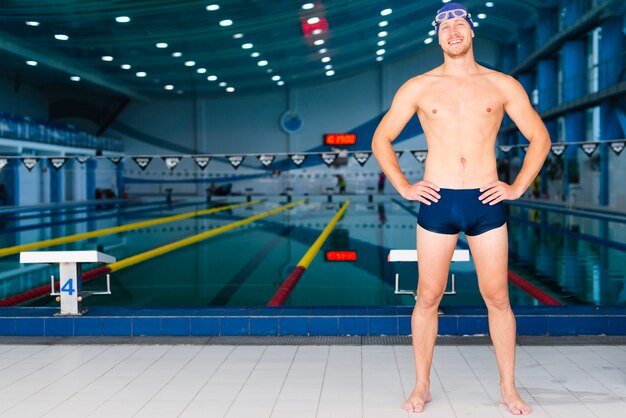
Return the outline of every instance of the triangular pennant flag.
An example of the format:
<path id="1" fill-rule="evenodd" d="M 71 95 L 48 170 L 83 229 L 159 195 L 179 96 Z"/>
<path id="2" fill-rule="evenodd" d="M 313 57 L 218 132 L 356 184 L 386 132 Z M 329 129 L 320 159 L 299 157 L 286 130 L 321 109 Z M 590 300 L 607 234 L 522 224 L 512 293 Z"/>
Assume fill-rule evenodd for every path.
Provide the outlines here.
<path id="1" fill-rule="evenodd" d="M 276 157 L 275 155 L 266 154 L 262 154 L 257 156 L 258 159 L 263 166 L 266 167 L 270 166 L 274 161 Z"/>
<path id="2" fill-rule="evenodd" d="M 305 154 L 290 154 L 289 156 L 292 162 L 298 167 L 300 167 L 304 162 L 307 159 L 307 155 Z"/>
<path id="3" fill-rule="evenodd" d="M 591 157 L 595 150 L 597 149 L 598 145 L 597 143 L 584 143 L 580 145 L 580 146 L 585 153 L 588 157 Z"/>
<path id="4" fill-rule="evenodd" d="M 625 141 L 621 141 L 619 142 L 614 142 L 610 143 L 610 146 L 614 153 L 615 153 L 618 157 L 623 150 L 624 150 L 626 143 Z"/>
<path id="5" fill-rule="evenodd" d="M 68 158 L 62 157 L 53 157 L 48 159 L 50 163 L 55 169 L 57 171 L 65 164 Z"/>
<path id="6" fill-rule="evenodd" d="M 238 168 L 243 162 L 245 158 L 245 156 L 241 155 L 234 155 L 230 156 L 226 156 L 226 158 L 234 169 L 238 169 Z"/>
<path id="7" fill-rule="evenodd" d="M 208 156 L 193 156 L 191 157 L 198 167 L 202 170 L 206 168 L 209 163 L 211 158 Z"/>
<path id="8" fill-rule="evenodd" d="M 552 153 L 557 157 L 561 157 L 565 151 L 567 147 L 567 145 L 563 143 L 555 143 L 557 144 L 553 144 L 551 148 Z"/>
<path id="9" fill-rule="evenodd" d="M 523 149 L 525 153 L 528 151 L 529 145 L 526 145 L 521 148 Z"/>
<path id="10" fill-rule="evenodd" d="M 500 145 L 499 148 L 501 152 L 507 153 L 511 151 L 512 147 L 511 145 Z"/>
<path id="11" fill-rule="evenodd" d="M 76 159 L 80 164 L 83 164 L 90 159 L 90 156 L 77 156 Z"/>
<path id="12" fill-rule="evenodd" d="M 404 151 L 395 151 L 395 153 L 398 160 L 401 156 L 402 156 Z"/>
<path id="13" fill-rule="evenodd" d="M 169 170 L 173 170 L 180 162 L 183 158 L 180 156 L 164 156 L 162 158 L 165 163 L 165 164 Z"/>
<path id="14" fill-rule="evenodd" d="M 415 150 L 417 151 L 412 151 L 412 153 L 418 162 L 423 163 L 426 159 L 427 155 L 427 151 L 419 150 Z"/>
<path id="15" fill-rule="evenodd" d="M 9 160 L 6 158 L 0 158 L 0 173 L 4 167 L 8 164 Z"/>
<path id="16" fill-rule="evenodd" d="M 142 171 L 146 169 L 152 159 L 152 157 L 144 157 L 138 156 L 136 157 L 132 157 L 133 161 L 137 164 Z"/>
<path id="17" fill-rule="evenodd" d="M 122 159 L 122 157 L 117 156 L 115 157 L 108 157 L 109 160 L 113 163 L 117 165 Z"/>
<path id="18" fill-rule="evenodd" d="M 328 167 L 330 167 L 336 159 L 338 155 L 337 153 L 323 153 L 320 155 L 322 159 L 327 166 Z"/>
<path id="19" fill-rule="evenodd" d="M 34 157 L 24 157 L 26 158 L 21 158 L 21 160 L 23 164 L 29 172 L 35 167 L 39 159 L 40 158 Z"/>
<path id="20" fill-rule="evenodd" d="M 356 152 L 352 155 L 358 163 L 359 163 L 362 168 L 369 159 L 371 155 L 371 152 Z"/>

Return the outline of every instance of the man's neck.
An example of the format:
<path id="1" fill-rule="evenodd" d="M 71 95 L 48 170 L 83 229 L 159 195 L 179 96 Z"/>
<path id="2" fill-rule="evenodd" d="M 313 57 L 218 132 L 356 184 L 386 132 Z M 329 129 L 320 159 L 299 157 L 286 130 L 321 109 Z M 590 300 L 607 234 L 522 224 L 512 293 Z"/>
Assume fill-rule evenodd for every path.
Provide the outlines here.
<path id="1" fill-rule="evenodd" d="M 450 57 L 444 54 L 444 62 L 441 68 L 444 75 L 453 76 L 466 76 L 476 74 L 479 72 L 479 67 L 474 58 L 472 51 L 471 50 L 461 57 Z"/>

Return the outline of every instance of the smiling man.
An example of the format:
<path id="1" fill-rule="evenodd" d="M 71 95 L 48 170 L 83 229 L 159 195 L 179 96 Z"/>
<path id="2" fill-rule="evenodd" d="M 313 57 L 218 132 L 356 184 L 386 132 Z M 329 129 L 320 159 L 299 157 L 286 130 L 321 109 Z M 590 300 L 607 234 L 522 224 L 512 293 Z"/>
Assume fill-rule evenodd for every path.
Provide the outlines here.
<path id="1" fill-rule="evenodd" d="M 510 306 L 507 281 L 508 261 L 508 237 L 503 201 L 519 199 L 540 171 L 551 145 L 548 133 L 538 114 L 534 111 L 522 86 L 512 77 L 476 64 L 472 45 L 474 34 L 471 16 L 465 7 L 458 3 L 447 3 L 437 13 L 434 21 L 445 63 L 432 70 L 409 80 L 397 91 L 391 107 L 377 128 L 372 141 L 372 149 L 387 178 L 404 198 L 421 202 L 416 229 L 419 277 L 416 303 L 412 318 L 412 337 L 417 383 L 402 408 L 410 412 L 421 412 L 431 399 L 429 378 L 438 326 L 438 307 L 445 290 L 451 259 L 460 231 L 466 234 L 477 273 L 479 289 L 488 309 L 489 327 L 500 375 L 500 400 L 514 415 L 528 415 L 532 410 L 521 398 L 515 386 L 516 322 Z M 505 111 L 530 142 L 522 169 L 511 185 L 498 180 L 495 153 L 496 136 Z M 415 113 L 419 117 L 428 145 L 428 152 L 423 180 L 410 184 L 401 171 L 392 143 Z"/>

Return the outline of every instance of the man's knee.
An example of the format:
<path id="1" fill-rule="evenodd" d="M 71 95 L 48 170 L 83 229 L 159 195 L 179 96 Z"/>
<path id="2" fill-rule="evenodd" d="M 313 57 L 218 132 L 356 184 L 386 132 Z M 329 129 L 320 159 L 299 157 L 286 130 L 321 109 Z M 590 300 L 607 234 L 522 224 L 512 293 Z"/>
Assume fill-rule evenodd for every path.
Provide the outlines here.
<path id="1" fill-rule="evenodd" d="M 482 295 L 485 303 L 489 309 L 505 310 L 510 308 L 510 302 L 508 292 L 500 292 L 492 294 L 487 293 L 483 292 Z"/>
<path id="2" fill-rule="evenodd" d="M 435 289 L 418 289 L 416 303 L 419 308 L 427 309 L 432 308 L 436 308 L 439 304 L 444 293 L 445 289 L 441 290 Z"/>

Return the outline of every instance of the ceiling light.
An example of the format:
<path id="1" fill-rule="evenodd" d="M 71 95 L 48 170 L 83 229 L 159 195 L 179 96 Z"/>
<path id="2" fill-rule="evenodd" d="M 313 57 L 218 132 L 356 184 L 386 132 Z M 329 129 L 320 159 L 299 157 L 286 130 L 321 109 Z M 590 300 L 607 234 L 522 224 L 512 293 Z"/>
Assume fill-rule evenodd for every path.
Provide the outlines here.
<path id="1" fill-rule="evenodd" d="M 214 75 L 211 75 L 207 77 L 207 80 L 210 81 L 215 81 L 219 78 L 218 77 Z"/>
<path id="2" fill-rule="evenodd" d="M 430 36 L 434 36 L 436 35 L 436 31 L 434 30 L 432 30 L 428 32 L 429 37 Z"/>
<path id="3" fill-rule="evenodd" d="M 259 57 L 260 55 L 260 53 L 258 52 L 253 52 L 250 56 L 254 58 Z"/>
<path id="4" fill-rule="evenodd" d="M 388 21 L 382 21 L 378 23 L 379 28 L 380 27 L 384 27 L 388 25 Z"/>
<path id="5" fill-rule="evenodd" d="M 321 54 L 323 54 L 329 51 L 325 48 L 323 48 L 319 50 L 320 55 Z"/>
<path id="6" fill-rule="evenodd" d="M 273 69 L 269 68 L 265 71 L 269 74 L 271 74 L 273 71 Z"/>
<path id="7" fill-rule="evenodd" d="M 29 21 L 25 22 L 27 24 L 25 25 L 36 27 L 40 25 L 40 23 L 36 21 Z"/>
<path id="8" fill-rule="evenodd" d="M 386 41 L 385 40 L 381 40 L 377 42 L 377 46 L 380 46 L 381 47 L 385 45 L 386 43 Z"/>
<path id="9" fill-rule="evenodd" d="M 474 25 L 472 26 L 477 27 L 480 25 L 478 21 L 474 22 Z"/>
<path id="10" fill-rule="evenodd" d="M 127 70 L 131 69 L 132 68 L 131 65 L 127 64 L 122 64 L 121 67 L 122 69 Z"/>
<path id="11" fill-rule="evenodd" d="M 104 61 L 108 61 L 107 62 L 113 61 L 114 58 L 111 56 L 103 56 L 100 58 Z"/>
<path id="12" fill-rule="evenodd" d="M 480 19 L 484 19 L 488 16 L 484 13 L 480 13 L 476 16 Z"/>
<path id="13" fill-rule="evenodd" d="M 320 22 L 320 18 L 318 17 L 312 17 L 307 20 L 307 23 L 310 25 L 316 24 Z"/>
<path id="14" fill-rule="evenodd" d="M 223 27 L 231 26 L 233 23 L 233 21 L 229 19 L 226 19 L 219 22 L 219 25 Z"/>
<path id="15" fill-rule="evenodd" d="M 388 32 L 386 31 L 382 31 L 378 33 L 378 37 L 386 37 L 388 34 Z"/>
<path id="16" fill-rule="evenodd" d="M 328 64 L 326 65 L 325 65 L 324 69 L 327 70 L 328 70 L 332 69 L 332 65 Z"/>
<path id="17" fill-rule="evenodd" d="M 253 48 L 253 44 L 251 43 L 246 43 L 241 46 L 244 49 L 249 49 Z"/>
<path id="18" fill-rule="evenodd" d="M 27 63 L 26 64 L 30 66 L 37 66 L 37 61 L 29 60 L 25 62 Z"/>
<path id="19" fill-rule="evenodd" d="M 215 11 L 220 9 L 220 6 L 217 4 L 213 4 L 206 6 L 206 10 L 209 11 Z"/>
<path id="20" fill-rule="evenodd" d="M 424 41 L 425 44 L 429 44 L 433 42 L 433 38 L 429 37 L 430 38 L 426 38 Z"/>
<path id="21" fill-rule="evenodd" d="M 485 6 L 490 8 L 494 6 L 494 3 L 492 2 L 487 2 L 486 1 Z"/>
<path id="22" fill-rule="evenodd" d="M 451 1 L 452 0 L 442 0 L 443 3 L 447 3 Z"/>
<path id="23" fill-rule="evenodd" d="M 64 34 L 55 34 L 54 37 L 55 39 L 65 41 L 69 40 L 69 36 Z"/>
<path id="24" fill-rule="evenodd" d="M 159 42 L 161 43 L 156 43 L 156 47 L 161 49 L 169 47 L 168 46 L 168 44 L 163 42 Z"/>
<path id="25" fill-rule="evenodd" d="M 70 80 L 73 81 L 77 82 L 81 80 L 82 79 L 78 76 L 72 76 L 71 75 Z"/>
<path id="26" fill-rule="evenodd" d="M 221 87 L 226 87 L 227 85 L 227 83 L 225 82 L 220 82 L 219 85 Z"/>
<path id="27" fill-rule="evenodd" d="M 206 73 L 207 72 L 206 68 L 198 68 L 197 71 L 197 73 L 202 74 Z"/>
<path id="28" fill-rule="evenodd" d="M 228 87 L 227 86 L 226 91 L 230 93 L 235 91 L 235 88 L 233 87 Z"/>
<path id="29" fill-rule="evenodd" d="M 172 57 L 181 57 L 182 55 L 182 53 L 180 52 L 174 52 L 173 54 L 172 52 Z"/>
<path id="30" fill-rule="evenodd" d="M 136 76 L 141 78 L 143 77 L 146 77 L 147 75 L 147 73 L 145 72 L 138 72 L 137 71 Z"/>
<path id="31" fill-rule="evenodd" d="M 278 75 L 275 75 L 274 77 L 273 75 L 271 79 L 274 81 L 278 81 L 282 78 Z"/>
<path id="32" fill-rule="evenodd" d="M 314 41 L 314 45 L 318 46 L 321 45 L 322 45 L 326 42 L 322 39 L 317 39 L 319 40 Z"/>
<path id="33" fill-rule="evenodd" d="M 186 66 L 191 67 L 196 65 L 196 62 L 194 61 L 187 61 L 183 64 Z"/>
<path id="34" fill-rule="evenodd" d="M 280 80 L 282 81 L 278 81 L 277 84 L 277 85 L 281 86 L 285 84 L 284 81 Z"/>
<path id="35" fill-rule="evenodd" d="M 385 9 L 380 12 L 381 16 L 386 16 L 391 14 L 392 13 L 392 9 L 388 8 L 389 9 Z"/>
<path id="36" fill-rule="evenodd" d="M 268 65 L 268 61 L 266 60 L 262 60 L 258 62 L 257 65 L 260 66 L 264 66 Z"/>
<path id="37" fill-rule="evenodd" d="M 302 9 L 307 10 L 313 9 L 315 7 L 314 3 L 306 3 L 302 5 Z"/>
<path id="38" fill-rule="evenodd" d="M 381 55 L 385 54 L 386 50 L 385 52 L 385 49 L 380 49 L 376 51 L 376 55 Z"/>
<path id="39" fill-rule="evenodd" d="M 176 93 L 180 95 L 183 94 L 183 90 L 177 90 Z"/>
<path id="40" fill-rule="evenodd" d="M 330 71 L 326 71 L 326 76 L 332 76 L 336 73 L 335 72 L 334 70 L 328 70 Z"/>
<path id="41" fill-rule="evenodd" d="M 243 37 L 244 35 L 241 33 L 236 33 L 238 34 L 234 34 L 233 37 L 235 39 L 239 39 Z"/>
<path id="42" fill-rule="evenodd" d="M 324 31 L 321 29 L 317 29 L 313 30 L 312 34 L 314 35 L 318 35 L 322 33 Z"/>
<path id="43" fill-rule="evenodd" d="M 121 23 L 127 23 L 131 21 L 130 17 L 126 16 L 119 16 L 115 18 L 116 22 Z"/>
<path id="44" fill-rule="evenodd" d="M 376 61 L 380 62 L 383 61 L 383 56 L 377 56 L 376 59 Z"/>
<path id="45" fill-rule="evenodd" d="M 330 57 L 323 57 L 321 60 L 321 62 L 326 63 L 332 60 L 331 59 Z"/>
<path id="46" fill-rule="evenodd" d="M 173 90 L 174 88 L 174 86 L 172 85 L 165 85 L 164 88 L 166 90 Z"/>

